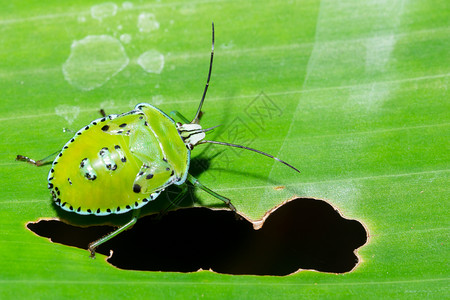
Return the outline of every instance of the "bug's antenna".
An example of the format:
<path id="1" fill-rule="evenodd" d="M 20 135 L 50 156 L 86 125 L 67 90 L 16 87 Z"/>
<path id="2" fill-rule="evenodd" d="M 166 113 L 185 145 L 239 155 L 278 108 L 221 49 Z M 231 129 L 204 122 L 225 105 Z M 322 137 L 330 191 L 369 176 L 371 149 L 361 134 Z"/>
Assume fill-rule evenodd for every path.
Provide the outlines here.
<path id="1" fill-rule="evenodd" d="M 222 125 L 220 124 L 209 128 L 203 129 L 202 128 L 201 132 L 207 132 L 211 131 L 220 126 Z"/>
<path id="2" fill-rule="evenodd" d="M 280 159 L 269 154 L 256 149 L 250 148 L 245 146 L 234 144 L 222 142 L 205 140 L 203 140 L 198 143 L 199 144 L 208 143 L 222 145 L 238 148 L 249 150 L 263 155 L 271 158 L 291 168 L 297 172 L 300 173 L 300 171 L 299 170 L 288 163 Z"/>
<path id="3" fill-rule="evenodd" d="M 208 89 L 211 75 L 212 69 L 213 60 L 214 50 L 214 24 L 212 21 L 212 47 L 210 61 L 209 71 L 206 84 L 205 87 L 197 112 L 194 118 L 191 122 L 191 124 L 198 124 L 199 122 L 199 117 L 201 113 L 202 106 L 205 99 L 206 94 Z"/>

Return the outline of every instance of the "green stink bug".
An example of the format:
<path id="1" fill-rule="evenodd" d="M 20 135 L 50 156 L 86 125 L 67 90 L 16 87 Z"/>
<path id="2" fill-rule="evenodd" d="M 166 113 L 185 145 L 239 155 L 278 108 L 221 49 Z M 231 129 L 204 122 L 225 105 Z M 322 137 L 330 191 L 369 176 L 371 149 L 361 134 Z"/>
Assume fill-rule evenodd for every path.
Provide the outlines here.
<path id="1" fill-rule="evenodd" d="M 223 201 L 232 211 L 237 212 L 229 199 L 216 193 L 202 184 L 189 173 L 190 153 L 195 146 L 206 143 L 218 144 L 250 150 L 272 158 L 299 172 L 296 168 L 285 162 L 264 152 L 244 146 L 222 142 L 205 140 L 206 132 L 214 128 L 203 129 L 199 123 L 199 119 L 210 81 L 214 52 L 214 24 L 212 24 L 212 46 L 208 76 L 204 91 L 194 119 L 190 122 L 178 112 L 174 112 L 184 123 L 177 122 L 156 107 L 145 103 L 138 104 L 132 111 L 118 115 L 111 115 L 95 120 L 78 131 L 64 146 L 53 161 L 48 177 L 48 185 L 55 203 L 63 209 L 77 214 L 102 216 L 112 214 L 121 214 L 133 210 L 133 215 L 130 221 L 113 232 L 89 245 L 91 257 L 95 257 L 95 248 L 132 226 L 138 220 L 140 208 L 157 197 L 164 189 L 173 184 L 185 186 L 187 181 Z M 40 166 L 50 163 L 50 157 L 37 161 L 19 154 L 16 159 Z M 184 196 L 181 192 L 175 201 Z"/>

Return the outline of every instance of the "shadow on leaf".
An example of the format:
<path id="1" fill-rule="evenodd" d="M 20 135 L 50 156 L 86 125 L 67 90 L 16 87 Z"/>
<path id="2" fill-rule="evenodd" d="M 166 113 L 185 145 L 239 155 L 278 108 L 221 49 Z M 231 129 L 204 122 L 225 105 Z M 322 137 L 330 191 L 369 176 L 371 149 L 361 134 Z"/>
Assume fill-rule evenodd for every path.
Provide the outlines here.
<path id="1" fill-rule="evenodd" d="M 307 198 L 297 198 L 279 207 L 268 216 L 260 230 L 253 230 L 253 224 L 245 220 L 237 220 L 232 212 L 202 208 L 191 208 L 172 211 L 158 219 L 155 215 L 140 218 L 134 227 L 102 245 L 97 249 L 97 253 L 109 255 L 111 249 L 114 253 L 107 261 L 120 269 L 155 271 L 192 272 L 202 269 L 210 269 L 218 273 L 235 274 L 273 275 L 281 276 L 290 274 L 302 269 L 312 269 L 323 272 L 342 273 L 349 272 L 359 263 L 354 251 L 367 242 L 367 232 L 360 222 L 343 218 L 331 205 L 324 201 Z M 112 226 L 77 227 L 55 220 L 42 220 L 27 225 L 30 230 L 41 236 L 49 238 L 54 242 L 86 249 L 89 243 L 114 230 Z"/>

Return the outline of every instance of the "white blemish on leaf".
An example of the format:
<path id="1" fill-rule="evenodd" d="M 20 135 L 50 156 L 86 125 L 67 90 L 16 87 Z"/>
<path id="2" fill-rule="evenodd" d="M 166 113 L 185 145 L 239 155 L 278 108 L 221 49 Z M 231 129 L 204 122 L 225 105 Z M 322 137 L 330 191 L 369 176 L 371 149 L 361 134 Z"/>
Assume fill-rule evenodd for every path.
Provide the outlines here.
<path id="1" fill-rule="evenodd" d="M 138 63 L 146 72 L 160 74 L 163 69 L 164 65 L 164 55 L 159 52 L 155 50 L 149 50 L 140 55 L 137 61 Z"/>
<path id="2" fill-rule="evenodd" d="M 227 43 L 222 43 L 220 46 L 221 49 L 227 49 L 225 50 L 231 49 L 235 47 L 235 45 L 233 41 L 233 40 L 229 40 L 231 41 Z"/>
<path id="3" fill-rule="evenodd" d="M 153 105 L 159 105 L 163 103 L 164 101 L 164 97 L 161 95 L 154 95 L 156 96 L 152 96 L 152 100 L 151 100 Z"/>
<path id="4" fill-rule="evenodd" d="M 183 15 L 190 15 L 196 13 L 197 9 L 196 5 L 192 3 L 188 3 L 190 4 L 186 4 L 181 7 L 179 12 Z"/>
<path id="5" fill-rule="evenodd" d="M 93 35 L 78 41 L 74 41 L 71 46 L 71 52 L 67 61 L 63 64 L 62 68 L 65 79 L 72 85 L 82 90 L 91 90 L 101 86 L 111 78 L 125 68 L 129 64 L 129 59 L 120 41 L 113 37 L 108 35 L 101 35 L 97 36 Z"/>
<path id="6" fill-rule="evenodd" d="M 350 99 L 349 105 L 350 105 L 349 109 L 355 109 L 358 107 L 367 112 L 372 111 L 377 111 L 382 105 L 389 97 L 391 93 L 390 89 L 390 85 L 382 83 L 374 83 L 372 84 L 352 89 L 350 90 L 349 101 Z M 356 103 L 359 106 L 355 106 Z"/>
<path id="7" fill-rule="evenodd" d="M 102 21 L 105 18 L 115 16 L 117 12 L 117 5 L 114 3 L 110 2 L 106 2 L 101 4 L 92 6 L 91 9 L 91 14 L 92 18 Z"/>
<path id="8" fill-rule="evenodd" d="M 145 12 L 140 14 L 138 18 L 138 22 L 137 26 L 140 32 L 146 32 L 146 33 L 158 30 L 160 26 L 158 21 L 156 19 L 155 15 L 151 13 L 147 13 Z"/>
<path id="9" fill-rule="evenodd" d="M 105 100 L 100 103 L 100 109 L 104 109 L 108 114 L 108 111 L 115 108 L 116 107 L 115 104 L 114 100 Z"/>
<path id="10" fill-rule="evenodd" d="M 55 107 L 55 113 L 59 116 L 65 119 L 68 123 L 68 125 L 71 125 L 78 116 L 80 111 L 80 107 L 63 104 Z"/>
<path id="11" fill-rule="evenodd" d="M 391 35 L 370 38 L 366 40 L 365 44 L 366 48 L 366 54 L 365 65 L 366 71 L 370 72 L 377 71 L 384 71 L 388 63 L 396 41 L 394 35 L 390 34 Z"/>
<path id="12" fill-rule="evenodd" d="M 134 5 L 133 4 L 132 2 L 126 1 L 122 3 L 122 7 L 124 10 L 128 10 L 132 9 Z"/>
<path id="13" fill-rule="evenodd" d="M 132 38 L 130 34 L 122 34 L 120 37 L 120 41 L 121 41 L 126 44 L 129 44 L 130 43 Z"/>

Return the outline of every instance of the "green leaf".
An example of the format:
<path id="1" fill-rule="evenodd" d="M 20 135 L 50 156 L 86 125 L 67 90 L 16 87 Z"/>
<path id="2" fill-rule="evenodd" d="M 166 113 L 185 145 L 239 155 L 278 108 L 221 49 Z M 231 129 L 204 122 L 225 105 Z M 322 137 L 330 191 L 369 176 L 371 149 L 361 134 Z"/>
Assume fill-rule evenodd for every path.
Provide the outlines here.
<path id="1" fill-rule="evenodd" d="M 384 297 L 442 298 L 448 295 L 449 276 L 448 265 L 449 207 L 448 203 L 449 161 L 449 110 L 448 91 L 450 34 L 448 4 L 444 1 L 340 1 L 227 1 L 95 3 L 91 1 L 27 1 L 19 4 L 3 1 L 0 12 L 1 41 L 0 46 L 1 175 L 0 218 L 0 295 L 1 299 L 41 297 L 114 298 L 133 297 L 210 298 L 339 297 L 349 296 L 379 298 Z M 216 29 L 215 57 L 211 82 L 203 112 L 202 125 L 206 128 L 221 124 L 210 136 L 213 140 L 242 143 L 274 155 L 301 169 L 301 175 L 277 162 L 250 152 L 216 146 L 198 146 L 192 154 L 207 160 L 197 160 L 196 175 L 205 185 L 230 198 L 239 211 L 251 220 L 258 220 L 268 211 L 294 196 L 324 199 L 348 218 L 362 222 L 369 233 L 369 242 L 358 251 L 361 262 L 353 271 L 340 275 L 310 271 L 302 271 L 285 277 L 224 275 L 206 271 L 192 273 L 127 271 L 114 268 L 99 255 L 96 260 L 89 259 L 87 251 L 54 243 L 35 235 L 26 228 L 26 223 L 41 218 L 57 218 L 61 213 L 52 205 L 46 185 L 48 167 L 37 168 L 14 160 L 17 153 L 40 159 L 60 149 L 72 136 L 61 129 L 77 130 L 99 116 L 97 111 L 103 107 L 107 113 L 127 112 L 140 102 L 152 103 L 166 112 L 176 109 L 191 119 L 194 115 L 206 81 L 211 43 L 211 21 Z M 199 205 L 223 208 L 221 201 L 196 190 Z"/>

